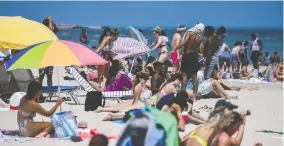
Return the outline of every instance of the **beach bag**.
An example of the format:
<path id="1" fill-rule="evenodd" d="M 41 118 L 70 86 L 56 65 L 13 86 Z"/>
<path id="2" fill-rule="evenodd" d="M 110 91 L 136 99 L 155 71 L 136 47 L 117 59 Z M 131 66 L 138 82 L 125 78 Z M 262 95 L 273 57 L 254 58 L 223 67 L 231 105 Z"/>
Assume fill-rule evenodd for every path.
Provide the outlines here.
<path id="1" fill-rule="evenodd" d="M 220 56 L 221 59 L 230 60 L 231 60 L 232 56 L 231 56 L 230 52 L 227 51 L 223 51 Z"/>
<path id="2" fill-rule="evenodd" d="M 92 92 L 88 92 L 87 95 L 85 102 L 85 111 L 95 111 L 99 106 L 104 107 L 105 103 L 105 99 L 102 94 L 101 92 L 95 91 L 90 91 Z"/>
<path id="3" fill-rule="evenodd" d="M 137 110 L 133 110 L 130 117 L 127 121 L 126 125 L 116 145 L 117 146 L 164 146 L 165 144 L 165 132 L 161 126 L 155 122 L 151 115 L 150 115 L 142 110 L 138 109 Z"/>
<path id="4" fill-rule="evenodd" d="M 51 116 L 51 121 L 55 131 L 55 137 L 59 138 L 63 138 L 75 136 L 77 135 L 77 124 L 76 119 L 72 111 L 65 111 L 67 112 L 63 112 L 57 113 Z"/>

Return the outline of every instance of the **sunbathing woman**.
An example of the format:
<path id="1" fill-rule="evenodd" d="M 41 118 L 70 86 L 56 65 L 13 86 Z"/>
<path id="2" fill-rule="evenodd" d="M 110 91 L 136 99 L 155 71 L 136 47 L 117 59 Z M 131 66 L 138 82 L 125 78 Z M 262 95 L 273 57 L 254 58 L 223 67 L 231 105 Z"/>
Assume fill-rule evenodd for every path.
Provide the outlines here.
<path id="1" fill-rule="evenodd" d="M 185 124 L 181 114 L 182 111 L 186 110 L 187 106 L 186 101 L 187 103 L 187 96 L 186 92 L 182 91 L 180 91 L 177 95 L 177 97 L 172 98 L 172 101 L 168 103 L 167 103 L 163 106 L 163 110 L 172 114 L 177 118 L 178 122 L 178 130 L 180 131 L 184 131 L 185 129 Z M 121 115 L 114 115 L 110 114 L 104 118 L 104 121 L 118 120 L 122 120 L 125 117 L 126 113 L 122 113 Z M 167 109 L 166 107 L 167 105 Z"/>
<path id="2" fill-rule="evenodd" d="M 277 62 L 273 62 L 270 66 L 270 68 L 268 68 L 268 74 L 267 74 L 269 78 L 268 79 L 269 82 L 274 82 L 283 81 L 283 75 L 281 75 L 281 65 L 277 65 L 279 64 Z M 283 66 L 282 67 L 283 69 Z"/>
<path id="3" fill-rule="evenodd" d="M 167 82 L 166 82 L 160 87 L 160 91 L 157 94 L 153 96 L 149 99 L 148 98 L 146 102 L 151 105 L 155 105 L 160 99 L 162 97 L 169 94 L 175 94 L 177 93 L 177 89 L 175 89 L 179 86 L 180 86 L 182 79 L 182 75 L 179 73 L 174 74 Z"/>
<path id="4" fill-rule="evenodd" d="M 185 142 L 187 146 L 200 146 L 215 145 L 218 141 L 218 136 L 224 132 L 229 131 L 230 133 L 234 133 L 240 129 L 244 129 L 244 120 L 240 114 L 236 112 L 235 112 L 230 113 L 225 115 L 216 122 L 211 122 L 207 123 L 193 131 L 191 133 L 188 137 L 189 139 Z M 242 137 L 243 133 L 239 132 L 237 137 L 236 144 L 240 144 Z M 238 138 L 241 137 L 240 139 Z"/>
<path id="5" fill-rule="evenodd" d="M 228 94 L 224 89 L 218 80 L 218 74 L 216 70 L 214 71 L 213 72 L 211 78 L 210 78 L 206 80 L 201 84 L 199 85 L 197 93 L 199 98 L 219 98 L 224 97 L 228 99 L 229 98 L 237 98 L 237 96 L 232 96 L 228 95 Z"/>
<path id="6" fill-rule="evenodd" d="M 143 73 L 138 73 L 136 77 L 136 81 L 134 85 L 133 92 L 134 90 L 134 99 L 132 100 L 127 100 L 122 103 L 118 104 L 113 104 L 107 105 L 103 108 L 100 108 L 100 107 L 95 111 L 98 112 L 120 112 L 120 111 L 124 112 L 128 111 L 132 109 L 141 108 L 145 106 L 144 102 L 149 98 L 152 96 L 150 95 L 152 95 L 150 90 L 147 90 L 146 85 L 146 81 L 148 80 L 148 76 Z"/>
<path id="7" fill-rule="evenodd" d="M 153 33 L 154 39 L 155 37 L 155 42 L 153 42 L 153 44 L 149 47 L 153 49 L 152 50 L 158 49 L 158 55 L 159 53 L 158 60 L 158 61 L 163 63 L 166 59 L 167 61 L 168 56 L 167 45 L 166 47 L 168 39 L 167 41 L 165 38 L 166 37 L 161 36 L 161 29 L 160 27 L 156 27 L 156 28 Z"/>
<path id="8" fill-rule="evenodd" d="M 48 117 L 52 115 L 61 104 L 62 103 L 62 99 L 63 98 L 59 97 L 56 104 L 53 108 L 48 111 L 42 108 L 38 101 L 41 94 L 42 85 L 38 82 L 36 81 L 32 81 L 28 86 L 28 90 L 26 95 L 21 99 L 18 112 L 17 114 L 17 118 L 19 129 L 20 136 L 21 135 L 27 137 L 50 137 L 54 133 L 54 129 L 52 123 L 48 122 L 34 122 L 33 119 L 36 115 L 36 113 Z"/>

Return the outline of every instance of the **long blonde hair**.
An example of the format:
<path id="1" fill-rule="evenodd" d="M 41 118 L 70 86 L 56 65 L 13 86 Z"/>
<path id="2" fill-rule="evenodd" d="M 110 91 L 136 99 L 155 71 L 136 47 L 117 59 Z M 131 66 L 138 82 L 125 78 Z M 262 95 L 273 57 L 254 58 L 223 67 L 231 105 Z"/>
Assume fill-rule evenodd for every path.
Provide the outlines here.
<path id="1" fill-rule="evenodd" d="M 232 112 L 232 113 L 224 115 L 223 117 L 219 119 L 219 120 L 216 124 L 212 126 L 213 130 L 212 134 L 210 135 L 209 140 L 211 141 L 213 140 L 215 136 L 219 135 L 226 130 L 227 130 L 228 127 L 242 121 L 242 117 L 239 113 L 235 112 Z"/>

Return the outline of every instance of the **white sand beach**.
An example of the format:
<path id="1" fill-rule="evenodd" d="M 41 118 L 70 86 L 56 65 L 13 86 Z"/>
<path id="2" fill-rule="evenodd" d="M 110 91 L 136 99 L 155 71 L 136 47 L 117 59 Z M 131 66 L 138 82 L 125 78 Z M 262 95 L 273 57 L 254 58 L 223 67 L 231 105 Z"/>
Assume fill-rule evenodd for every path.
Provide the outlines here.
<path id="1" fill-rule="evenodd" d="M 247 117 L 244 136 L 241 146 L 251 146 L 259 141 L 265 146 L 279 146 L 283 145 L 283 139 L 282 135 L 277 134 L 263 133 L 255 132 L 259 130 L 269 130 L 279 132 L 283 132 L 283 88 L 282 84 L 274 84 L 270 83 L 261 85 L 255 84 L 253 86 L 260 86 L 259 90 L 250 91 L 246 89 L 242 89 L 241 91 L 227 91 L 233 95 L 238 95 L 238 100 L 231 100 L 234 104 L 238 105 L 240 111 L 249 110 L 251 111 L 251 115 Z M 102 118 L 108 113 L 104 113 L 84 112 L 84 105 L 70 105 L 66 103 L 61 106 L 64 111 L 69 110 L 73 111 L 76 116 L 78 116 L 77 121 L 88 121 L 88 127 L 97 129 L 98 131 L 107 135 L 119 135 L 124 126 L 122 125 L 111 122 L 101 122 Z M 20 145 L 37 146 L 70 146 L 74 145 L 79 146 L 88 146 L 89 138 L 81 142 L 75 143 L 68 140 L 46 139 L 27 139 L 27 141 L 19 141 L 7 140 L 7 137 L 0 136 L 0 146 L 16 146 Z M 18 130 L 16 115 L 17 111 L 0 112 L 0 129 L 13 130 Z M 204 99 L 197 101 L 194 105 L 194 109 L 198 109 L 202 105 L 207 105 L 213 108 L 217 99 Z M 60 85 L 78 85 L 76 81 L 65 81 L 60 77 Z M 37 115 L 34 121 L 50 121 L 50 119 L 39 115 Z M 57 72 L 58 68 L 55 68 L 53 78 L 54 85 L 58 84 Z M 50 108 L 56 103 L 48 102 L 41 105 L 48 110 Z M 79 93 L 83 95 L 79 97 L 81 103 L 84 103 L 86 93 L 82 92 Z M 60 68 L 60 76 L 65 76 L 64 68 Z M 117 140 L 110 140 L 110 146 L 114 146 L 116 141 Z M 202 112 L 202 115 L 208 115 L 208 112 Z M 35 70 L 33 75 L 37 76 L 37 71 Z M 189 125 L 187 130 L 193 127 Z M 46 84 L 46 78 L 43 83 Z M 182 132 L 181 136 L 185 134 Z"/>

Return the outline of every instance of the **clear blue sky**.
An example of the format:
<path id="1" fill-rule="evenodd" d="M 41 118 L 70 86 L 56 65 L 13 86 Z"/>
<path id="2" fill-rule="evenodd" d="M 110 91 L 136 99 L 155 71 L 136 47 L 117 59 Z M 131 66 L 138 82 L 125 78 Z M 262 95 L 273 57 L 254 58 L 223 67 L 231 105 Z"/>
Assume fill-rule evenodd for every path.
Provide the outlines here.
<path id="1" fill-rule="evenodd" d="M 223 25 L 229 27 L 277 28 L 282 28 L 283 24 L 283 2 L 271 2 L 267 1 L 257 2 L 232 2 L 228 1 L 214 2 L 145 2 L 96 2 L 94 1 L 88 2 L 37 2 L 0 2 L 0 15 L 16 16 L 20 16 L 41 22 L 46 16 L 50 15 L 56 23 L 87 25 L 93 25 L 124 26 L 134 25 L 135 26 L 171 26 L 175 27 L 179 24 L 184 24 L 188 26 L 194 25 L 197 21 L 209 25 L 218 26 Z"/>

